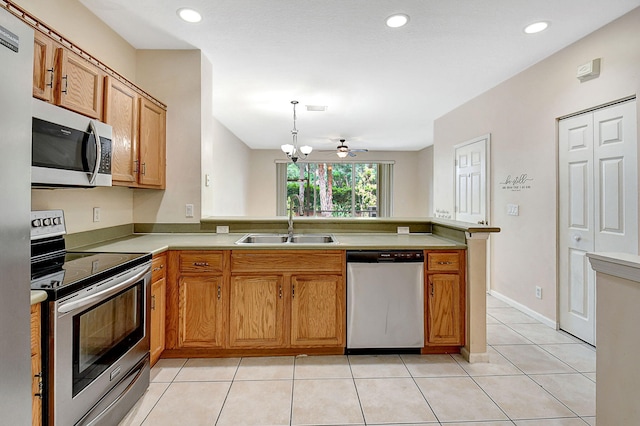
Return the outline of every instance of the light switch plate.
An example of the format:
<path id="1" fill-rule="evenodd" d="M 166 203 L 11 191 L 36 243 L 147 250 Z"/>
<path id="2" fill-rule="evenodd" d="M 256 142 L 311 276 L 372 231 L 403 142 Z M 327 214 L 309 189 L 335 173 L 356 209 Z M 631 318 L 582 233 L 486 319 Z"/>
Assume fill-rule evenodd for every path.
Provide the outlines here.
<path id="1" fill-rule="evenodd" d="M 228 234 L 229 232 L 229 226 L 216 226 L 216 233 L 223 234 Z"/>
<path id="2" fill-rule="evenodd" d="M 510 215 L 515 216 L 519 216 L 519 205 L 515 204 L 507 204 L 507 214 Z"/>
<path id="3" fill-rule="evenodd" d="M 189 218 L 193 218 L 194 216 L 194 205 L 192 204 L 186 204 L 185 209 L 185 217 Z"/>

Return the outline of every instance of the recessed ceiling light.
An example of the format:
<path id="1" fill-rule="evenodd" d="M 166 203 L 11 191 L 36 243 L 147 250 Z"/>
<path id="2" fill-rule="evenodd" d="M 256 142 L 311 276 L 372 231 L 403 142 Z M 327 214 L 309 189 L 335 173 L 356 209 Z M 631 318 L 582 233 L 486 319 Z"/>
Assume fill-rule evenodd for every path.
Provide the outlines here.
<path id="1" fill-rule="evenodd" d="M 182 8 L 177 10 L 177 13 L 180 18 L 185 21 L 191 23 L 196 23 L 201 21 L 202 17 L 200 13 L 193 9 L 187 8 Z"/>
<path id="2" fill-rule="evenodd" d="M 548 28 L 549 24 L 548 22 L 542 21 L 540 22 L 536 22 L 531 24 L 526 27 L 525 26 L 524 32 L 528 34 L 532 34 L 537 33 L 543 31 Z"/>
<path id="3" fill-rule="evenodd" d="M 403 26 L 407 24 L 409 20 L 409 16 L 405 14 L 394 14 L 396 15 L 389 16 L 386 20 L 386 25 L 389 27 L 394 28 L 398 28 Z"/>

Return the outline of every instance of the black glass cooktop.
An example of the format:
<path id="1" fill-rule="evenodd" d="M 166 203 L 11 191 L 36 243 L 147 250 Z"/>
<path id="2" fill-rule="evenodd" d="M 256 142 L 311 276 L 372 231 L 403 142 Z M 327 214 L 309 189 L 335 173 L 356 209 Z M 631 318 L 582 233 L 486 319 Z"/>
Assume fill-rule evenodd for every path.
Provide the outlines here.
<path id="1" fill-rule="evenodd" d="M 54 300 L 65 295 L 113 276 L 151 260 L 151 254 L 137 253 L 103 253 L 81 252 L 67 252 L 55 257 L 51 257 L 44 261 L 32 264 L 31 290 L 46 290 Z"/>

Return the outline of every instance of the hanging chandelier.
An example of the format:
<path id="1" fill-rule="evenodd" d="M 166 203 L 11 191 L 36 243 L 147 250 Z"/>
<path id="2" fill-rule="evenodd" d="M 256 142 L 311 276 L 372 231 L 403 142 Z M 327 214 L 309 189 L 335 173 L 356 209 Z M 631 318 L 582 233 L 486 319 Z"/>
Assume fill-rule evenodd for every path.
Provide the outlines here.
<path id="1" fill-rule="evenodd" d="M 299 158 L 306 159 L 309 154 L 311 153 L 313 148 L 311 146 L 305 145 L 298 148 L 297 137 L 298 131 L 296 127 L 296 106 L 298 103 L 298 101 L 294 100 L 290 102 L 293 106 L 293 129 L 291 130 L 292 136 L 292 144 L 285 144 L 281 145 L 282 151 L 295 163 Z"/>

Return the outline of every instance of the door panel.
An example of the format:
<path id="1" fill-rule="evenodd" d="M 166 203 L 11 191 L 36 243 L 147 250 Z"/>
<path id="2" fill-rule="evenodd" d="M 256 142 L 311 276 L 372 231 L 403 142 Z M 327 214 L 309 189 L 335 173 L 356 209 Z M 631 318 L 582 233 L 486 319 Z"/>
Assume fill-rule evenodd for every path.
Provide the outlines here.
<path id="1" fill-rule="evenodd" d="M 637 137 L 636 104 L 634 100 L 559 121 L 559 310 L 560 328 L 592 344 L 596 343 L 595 328 L 595 275 L 586 258 L 586 253 L 596 251 L 612 251 L 636 254 L 638 250 Z"/>
<path id="2" fill-rule="evenodd" d="M 598 183 L 595 187 L 595 197 L 599 200 L 595 215 L 597 225 L 594 251 L 612 251 L 638 254 L 638 211 L 637 134 L 636 101 L 620 104 L 594 112 L 594 157 L 598 163 L 595 179 Z"/>
<path id="3" fill-rule="evenodd" d="M 595 327 L 594 310 L 590 309 L 587 301 L 595 298 L 595 289 L 588 285 L 593 281 L 588 277 L 591 273 L 590 268 L 586 268 L 586 253 L 593 250 L 594 197 L 593 156 L 593 115 L 590 113 L 559 121 L 559 186 L 560 208 L 559 225 L 560 229 L 559 270 L 560 274 L 559 297 L 559 310 L 560 324 L 562 329 L 592 344 L 595 338 Z"/>
<path id="4" fill-rule="evenodd" d="M 456 147 L 456 205 L 455 211 L 457 220 L 473 223 L 485 223 L 488 219 L 486 206 L 487 192 L 486 182 L 487 170 L 487 152 L 488 136 L 486 136 L 469 142 Z"/>

